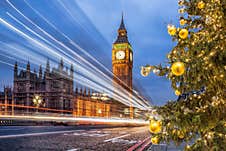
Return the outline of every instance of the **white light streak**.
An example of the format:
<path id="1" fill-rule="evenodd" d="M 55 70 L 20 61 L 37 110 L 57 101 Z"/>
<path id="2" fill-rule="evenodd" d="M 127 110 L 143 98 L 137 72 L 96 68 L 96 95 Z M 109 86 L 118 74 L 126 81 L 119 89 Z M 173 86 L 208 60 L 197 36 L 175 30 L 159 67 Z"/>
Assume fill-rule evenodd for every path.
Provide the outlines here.
<path id="1" fill-rule="evenodd" d="M 37 28 L 35 31 L 23 23 L 13 15 L 7 12 L 7 15 L 31 33 L 36 36 L 36 38 L 30 36 L 16 27 L 11 24 L 4 19 L 0 17 L 0 23 L 4 25 L 25 39 L 31 44 L 33 48 L 38 48 L 36 49 L 42 50 L 42 54 L 47 54 L 53 58 L 58 57 L 56 58 L 61 58 L 66 61 L 67 64 L 71 64 L 76 65 L 75 67 L 79 75 L 76 74 L 75 79 L 77 83 L 98 91 L 101 92 L 105 91 L 111 97 L 129 106 L 132 105 L 141 109 L 147 109 L 149 105 L 143 98 L 138 95 L 138 98 L 133 96 L 132 100 L 127 97 L 131 94 L 119 85 L 120 84 L 115 83 L 117 86 L 117 91 L 113 85 L 112 77 L 107 75 L 87 60 L 60 41 L 59 41 L 53 36 L 36 24 L 26 16 L 19 10 L 8 0 L 7 0 L 8 4 L 25 19 Z M 45 21 L 53 28 L 66 38 L 72 45 L 98 64 L 109 73 L 113 73 L 110 71 L 92 56 L 62 32 L 44 17 L 29 4 L 25 1 L 24 1 L 29 7 Z M 29 51 L 33 53 L 33 54 L 26 53 L 19 50 L 19 46 L 11 46 L 6 44 L 3 46 L 12 50 L 19 52 L 32 58 L 31 62 L 38 65 L 38 63 L 44 64 L 43 60 L 41 61 L 37 57 L 37 53 L 35 56 L 33 51 Z M 38 29 L 41 33 L 45 35 L 45 37 L 36 32 Z M 15 53 L 9 52 L 7 53 L 10 54 L 15 56 Z M 66 9 L 62 2 L 61 5 Z M 24 60 L 23 56 L 19 57 Z M 73 53 L 73 56 L 69 55 Z M 68 11 L 69 15 L 71 13 Z"/>

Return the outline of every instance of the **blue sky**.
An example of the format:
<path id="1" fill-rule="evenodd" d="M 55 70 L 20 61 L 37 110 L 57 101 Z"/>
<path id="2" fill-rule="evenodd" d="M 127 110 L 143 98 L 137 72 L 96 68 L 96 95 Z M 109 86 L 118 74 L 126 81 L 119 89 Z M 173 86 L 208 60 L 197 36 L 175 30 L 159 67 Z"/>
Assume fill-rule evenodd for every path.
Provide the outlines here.
<path id="1" fill-rule="evenodd" d="M 148 64 L 155 65 L 161 63 L 165 63 L 167 53 L 172 49 L 174 44 L 167 32 L 167 24 L 172 23 L 177 24 L 178 18 L 177 7 L 177 0 L 166 0 L 162 1 L 154 0 L 116 0 L 112 1 L 108 0 L 63 0 L 59 1 L 55 0 L 29 0 L 23 1 L 11 0 L 9 1 L 31 20 L 38 25 L 56 37 L 56 39 L 71 47 L 69 43 L 57 32 L 42 20 L 27 4 L 28 4 L 34 8 L 62 32 L 103 63 L 107 67 L 111 70 L 111 51 L 112 43 L 115 39 L 117 35 L 117 30 L 120 23 L 122 11 L 123 11 L 125 24 L 128 32 L 129 40 L 132 45 L 134 54 L 134 68 L 133 72 L 134 78 L 134 84 L 141 89 L 144 93 L 152 98 L 154 104 L 159 105 L 163 104 L 168 100 L 176 98 L 173 91 L 170 87 L 170 83 L 165 77 L 158 77 L 153 74 L 145 78 L 140 75 L 140 66 Z M 48 54 L 42 54 L 41 50 L 38 48 L 29 47 L 26 42 L 4 26 L 0 24 L 0 42 L 26 47 L 29 50 L 35 52 L 39 52 L 43 58 L 41 59 L 49 58 Z M 8 12 L 15 16 L 31 28 L 35 30 L 35 28 L 13 9 L 5 0 L 0 1 L 0 17 L 14 24 L 24 32 L 26 31 L 17 24 L 5 13 Z M 6 84 L 12 85 L 13 75 L 11 67 L 0 62 L 0 72 L 1 76 L 0 81 L 1 83 L 0 87 Z M 0 61 L 13 63 L 17 58 L 10 60 L 0 55 Z M 7 50 L 0 45 L 0 53 L 5 54 Z M 21 64 L 31 58 L 25 56 L 23 61 L 20 60 Z"/>

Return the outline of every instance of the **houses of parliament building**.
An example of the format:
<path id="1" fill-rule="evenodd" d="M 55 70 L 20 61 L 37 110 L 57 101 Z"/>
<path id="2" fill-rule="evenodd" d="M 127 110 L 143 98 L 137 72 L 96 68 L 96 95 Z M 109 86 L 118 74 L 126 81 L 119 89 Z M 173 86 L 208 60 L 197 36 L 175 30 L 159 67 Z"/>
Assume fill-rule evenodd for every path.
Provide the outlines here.
<path id="1" fill-rule="evenodd" d="M 40 65 L 38 72 L 31 72 L 30 62 L 28 62 L 25 70 L 18 71 L 18 64 L 15 62 L 14 71 L 13 91 L 9 88 L 5 87 L 3 92 L 0 93 L 0 114 L 5 114 L 11 110 L 14 114 L 23 112 L 24 113 L 34 111 L 36 110 L 35 105 L 40 112 L 52 112 L 59 111 L 63 113 L 73 114 L 75 116 L 92 116 L 109 117 L 116 116 L 133 118 L 134 114 L 133 107 L 124 105 L 118 101 L 112 99 L 106 100 L 97 99 L 92 96 L 99 95 L 88 89 L 82 89 L 74 88 L 74 68 L 72 64 L 69 70 L 65 68 L 63 60 L 60 60 L 57 68 L 53 68 L 51 69 L 49 60 L 47 60 L 45 71 Z M 112 71 L 114 75 L 113 79 L 113 83 L 117 83 L 116 88 L 118 84 L 132 93 L 133 86 L 132 85 L 133 54 L 132 48 L 128 40 L 127 33 L 124 23 L 123 16 L 118 31 L 118 35 L 116 40 L 113 44 L 112 51 Z M 38 96 L 41 100 L 38 105 L 32 100 Z"/>

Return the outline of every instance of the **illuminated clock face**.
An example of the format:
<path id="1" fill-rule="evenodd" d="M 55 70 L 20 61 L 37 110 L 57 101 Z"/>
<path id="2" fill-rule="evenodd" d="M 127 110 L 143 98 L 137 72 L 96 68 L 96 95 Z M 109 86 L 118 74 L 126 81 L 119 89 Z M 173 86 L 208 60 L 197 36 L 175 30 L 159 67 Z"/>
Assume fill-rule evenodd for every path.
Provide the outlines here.
<path id="1" fill-rule="evenodd" d="M 130 61 L 134 60 L 133 59 L 133 56 L 131 52 L 130 53 Z"/>
<path id="2" fill-rule="evenodd" d="M 125 58 L 125 52 L 123 51 L 120 51 L 116 52 L 116 59 L 119 59 L 120 60 Z"/>

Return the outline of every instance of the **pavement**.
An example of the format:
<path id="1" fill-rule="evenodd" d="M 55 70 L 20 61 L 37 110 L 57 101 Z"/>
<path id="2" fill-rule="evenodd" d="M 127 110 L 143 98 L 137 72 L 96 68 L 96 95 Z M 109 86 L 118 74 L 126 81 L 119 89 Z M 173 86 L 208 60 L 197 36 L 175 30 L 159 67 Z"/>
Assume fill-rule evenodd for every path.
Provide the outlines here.
<path id="1" fill-rule="evenodd" d="M 133 146 L 142 142 L 145 138 L 150 137 L 150 133 L 148 131 L 148 127 L 145 126 L 141 127 L 108 127 L 108 128 L 100 126 L 84 126 L 0 126 L 0 151 L 125 151 Z"/>

